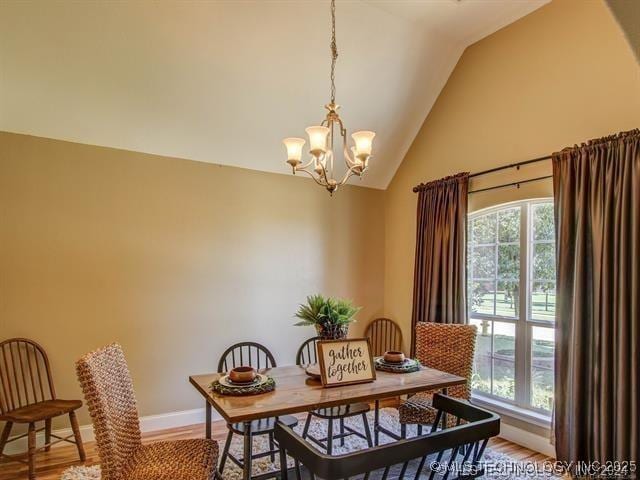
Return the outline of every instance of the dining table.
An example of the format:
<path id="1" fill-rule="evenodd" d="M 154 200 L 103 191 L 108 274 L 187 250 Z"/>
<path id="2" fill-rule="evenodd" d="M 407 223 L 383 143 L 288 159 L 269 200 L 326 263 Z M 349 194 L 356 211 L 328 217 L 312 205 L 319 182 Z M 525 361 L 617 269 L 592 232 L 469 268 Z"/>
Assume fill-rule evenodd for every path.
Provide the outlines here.
<path id="1" fill-rule="evenodd" d="M 379 423 L 379 411 L 378 404 L 380 400 L 434 390 L 446 391 L 448 387 L 465 384 L 467 380 L 461 377 L 426 367 L 412 373 L 393 373 L 377 370 L 375 380 L 370 382 L 338 386 L 324 387 L 320 381 L 309 376 L 306 372 L 305 365 L 276 367 L 259 371 L 275 380 L 276 386 L 273 391 L 256 395 L 242 396 L 221 395 L 212 391 L 211 384 L 225 374 L 213 373 L 189 376 L 189 381 L 204 398 L 206 417 L 206 438 L 211 439 L 212 407 L 216 410 L 228 424 L 243 423 L 244 449 L 243 480 L 273 477 L 274 473 L 252 477 L 251 446 L 252 439 L 251 422 L 259 419 L 306 412 L 321 408 L 325 408 L 359 402 L 376 403 L 374 422 L 374 444 L 379 445 L 379 434 L 384 431 Z"/>

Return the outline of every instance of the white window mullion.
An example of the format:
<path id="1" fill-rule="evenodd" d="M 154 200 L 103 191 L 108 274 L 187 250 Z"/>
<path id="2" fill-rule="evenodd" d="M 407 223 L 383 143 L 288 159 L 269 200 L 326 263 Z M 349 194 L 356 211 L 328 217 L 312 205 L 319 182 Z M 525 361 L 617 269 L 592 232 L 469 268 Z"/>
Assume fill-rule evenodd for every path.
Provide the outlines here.
<path id="1" fill-rule="evenodd" d="M 527 364 L 526 349 L 527 329 L 526 320 L 528 313 L 528 304 L 527 300 L 528 294 L 527 282 L 528 268 L 528 227 L 529 223 L 528 206 L 524 203 L 521 207 L 520 220 L 520 265 L 519 288 L 519 313 L 516 326 L 516 348 L 515 389 L 515 403 L 518 405 L 523 405 L 527 403 L 528 396 L 527 381 Z"/>

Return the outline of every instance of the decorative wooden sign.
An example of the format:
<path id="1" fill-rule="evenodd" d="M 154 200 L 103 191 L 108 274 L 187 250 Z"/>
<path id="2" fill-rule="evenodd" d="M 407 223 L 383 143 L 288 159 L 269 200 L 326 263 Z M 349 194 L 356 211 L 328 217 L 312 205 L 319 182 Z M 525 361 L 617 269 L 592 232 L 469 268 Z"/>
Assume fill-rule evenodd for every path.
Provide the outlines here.
<path id="1" fill-rule="evenodd" d="M 318 341 L 317 345 L 320 368 L 321 380 L 324 387 L 371 382 L 375 380 L 376 376 L 372 355 L 368 338 L 355 338 L 357 339 L 331 340 Z"/>

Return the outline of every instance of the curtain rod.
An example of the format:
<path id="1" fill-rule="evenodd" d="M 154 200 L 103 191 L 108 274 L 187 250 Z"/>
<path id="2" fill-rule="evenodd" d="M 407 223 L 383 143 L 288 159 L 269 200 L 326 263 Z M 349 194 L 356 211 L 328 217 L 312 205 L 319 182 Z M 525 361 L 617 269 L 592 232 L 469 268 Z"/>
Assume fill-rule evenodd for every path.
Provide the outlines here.
<path id="1" fill-rule="evenodd" d="M 477 193 L 502 188 L 513 186 L 517 186 L 519 188 L 521 184 L 548 179 L 553 177 L 551 174 L 546 176 L 538 177 L 510 183 L 494 186 L 484 188 L 470 191 L 467 193 L 470 194 Z"/>
<path id="2" fill-rule="evenodd" d="M 532 159 L 499 167 L 497 167 L 483 171 L 477 172 L 469 175 L 469 178 L 473 178 L 495 172 L 510 168 L 519 168 L 521 166 L 541 161 L 547 160 L 553 157 L 550 155 Z"/>

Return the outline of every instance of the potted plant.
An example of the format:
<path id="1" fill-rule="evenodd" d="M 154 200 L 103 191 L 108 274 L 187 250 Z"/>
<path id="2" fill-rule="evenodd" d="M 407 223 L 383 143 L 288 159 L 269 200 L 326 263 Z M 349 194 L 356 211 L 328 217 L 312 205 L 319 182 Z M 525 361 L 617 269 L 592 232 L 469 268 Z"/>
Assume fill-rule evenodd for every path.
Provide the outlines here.
<path id="1" fill-rule="evenodd" d="M 295 316 L 301 320 L 295 326 L 315 326 L 318 336 L 324 339 L 339 339 L 346 338 L 348 332 L 349 324 L 356 321 L 354 317 L 360 311 L 361 307 L 355 307 L 349 300 L 329 298 L 326 298 L 319 294 L 307 296 L 307 304 L 301 304 Z"/>

